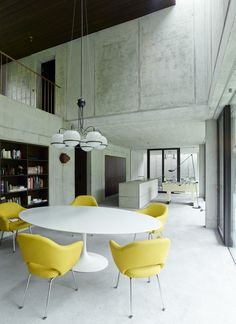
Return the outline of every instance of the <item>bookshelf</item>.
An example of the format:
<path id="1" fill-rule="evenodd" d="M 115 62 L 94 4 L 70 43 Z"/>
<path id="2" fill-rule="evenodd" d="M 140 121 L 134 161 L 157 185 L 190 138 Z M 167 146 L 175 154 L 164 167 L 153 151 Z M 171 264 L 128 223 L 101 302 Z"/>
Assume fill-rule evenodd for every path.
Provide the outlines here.
<path id="1" fill-rule="evenodd" d="M 49 184 L 48 163 L 48 146 L 43 146 L 30 144 L 10 141 L 0 140 L 0 203 L 11 201 L 17 202 L 26 208 L 30 208 L 48 205 L 49 197 L 48 189 Z"/>

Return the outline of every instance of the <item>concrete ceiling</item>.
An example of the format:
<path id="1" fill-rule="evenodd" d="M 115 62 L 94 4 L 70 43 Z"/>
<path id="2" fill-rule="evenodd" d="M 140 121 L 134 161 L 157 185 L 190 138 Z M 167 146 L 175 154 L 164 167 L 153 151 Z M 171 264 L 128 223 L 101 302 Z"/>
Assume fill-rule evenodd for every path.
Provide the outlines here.
<path id="1" fill-rule="evenodd" d="M 50 47 L 64 43 L 81 35 L 80 4 L 81 0 L 26 0 L 22 1 L 18 0 L 2 0 L 0 3 L 0 19 L 1 23 L 0 34 L 0 50 L 16 59 L 24 57 Z M 175 0 L 157 0 L 153 1 L 147 0 L 84 0 L 84 5 L 87 9 L 87 13 L 84 17 L 84 34 L 92 33 L 151 13 L 166 8 L 175 4 Z M 74 27 L 72 36 L 72 19 L 74 12 Z M 89 28 L 86 28 L 86 19 L 87 19 Z"/>
<path id="2" fill-rule="evenodd" d="M 134 125 L 125 126 L 120 124 L 120 127 L 106 126 L 102 127 L 102 131 L 112 144 L 124 146 L 133 149 L 159 148 L 162 147 L 175 147 L 196 145 L 204 143 L 205 133 L 205 122 L 187 121 L 164 121 L 159 123 L 157 122 L 141 123 Z"/>
<path id="3" fill-rule="evenodd" d="M 85 119 L 85 126 L 94 125 L 107 137 L 110 143 L 127 147 L 133 149 L 140 149 L 164 147 L 194 146 L 204 143 L 205 139 L 205 120 L 209 118 L 210 112 L 205 105 L 194 105 L 190 107 L 181 107 L 169 109 L 147 111 L 124 114 L 119 114 L 111 116 L 104 116 Z M 77 122 L 76 120 L 71 123 L 77 128 Z"/>

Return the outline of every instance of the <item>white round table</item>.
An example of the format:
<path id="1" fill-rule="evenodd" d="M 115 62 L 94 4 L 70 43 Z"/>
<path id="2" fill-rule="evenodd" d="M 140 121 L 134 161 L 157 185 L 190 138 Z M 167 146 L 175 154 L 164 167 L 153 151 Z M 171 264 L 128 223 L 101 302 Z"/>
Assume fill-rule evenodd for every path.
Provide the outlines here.
<path id="1" fill-rule="evenodd" d="M 26 210 L 20 213 L 20 218 L 25 221 L 33 225 L 52 230 L 76 233 L 81 233 L 83 236 L 83 250 L 80 259 L 73 269 L 73 270 L 81 272 L 93 272 L 102 270 L 107 267 L 108 261 L 104 256 L 86 251 L 87 247 L 86 243 L 87 239 L 87 234 L 123 234 L 142 233 L 157 229 L 161 227 L 161 222 L 155 218 L 134 211 L 130 211 L 116 208 L 100 207 L 65 206 L 51 206 L 49 207 L 40 207 Z"/>

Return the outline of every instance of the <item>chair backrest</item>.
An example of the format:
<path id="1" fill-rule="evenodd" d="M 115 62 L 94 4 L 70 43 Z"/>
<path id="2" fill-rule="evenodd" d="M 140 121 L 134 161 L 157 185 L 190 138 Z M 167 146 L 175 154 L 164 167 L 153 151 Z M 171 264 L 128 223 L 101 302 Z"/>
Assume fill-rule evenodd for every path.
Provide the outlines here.
<path id="1" fill-rule="evenodd" d="M 166 204 L 160 203 L 152 203 L 150 204 L 145 208 L 148 214 L 149 215 L 155 217 L 159 217 L 164 215 L 167 214 L 168 210 L 168 206 Z"/>
<path id="2" fill-rule="evenodd" d="M 18 218 L 19 218 L 19 213 L 24 210 L 25 210 L 25 208 L 18 204 L 14 202 L 8 202 L 0 204 L 0 229 L 4 231 L 8 231 L 9 229 L 9 219 Z"/>
<path id="3" fill-rule="evenodd" d="M 98 205 L 96 200 L 94 196 L 86 195 L 79 195 L 81 196 L 77 196 L 72 202 L 71 205 L 76 206 L 92 206 L 97 207 Z"/>
<path id="4" fill-rule="evenodd" d="M 18 204 L 14 202 L 8 202 L 0 204 L 0 217 L 5 217 L 10 219 L 11 218 L 18 218 L 21 211 L 25 210 L 25 208 Z"/>
<path id="5" fill-rule="evenodd" d="M 168 212 L 168 207 L 166 204 L 160 203 L 150 203 L 146 208 L 139 210 L 138 211 L 138 212 L 155 217 L 159 217 L 158 218 L 162 223 L 162 230 L 164 226 L 165 225 Z"/>
<path id="6" fill-rule="evenodd" d="M 51 240 L 45 237 L 39 235 L 35 235 L 24 233 L 19 233 L 17 238 L 23 258 L 25 262 L 28 266 L 30 271 L 30 264 L 34 264 L 42 266 L 49 269 L 53 269 L 57 271 L 61 275 L 70 270 L 77 260 L 79 259 L 83 244 L 82 242 L 77 242 L 67 246 L 62 246 Z M 74 246 L 73 250 L 69 248 L 72 247 Z"/>
<path id="7" fill-rule="evenodd" d="M 157 265 L 161 266 L 163 268 L 166 262 L 166 259 L 169 252 L 171 241 L 167 238 L 157 238 L 150 240 L 136 241 L 125 246 L 121 247 L 115 241 L 110 241 L 110 245 L 113 257 L 116 264 L 121 273 L 125 273 L 127 270 L 142 267 Z"/>

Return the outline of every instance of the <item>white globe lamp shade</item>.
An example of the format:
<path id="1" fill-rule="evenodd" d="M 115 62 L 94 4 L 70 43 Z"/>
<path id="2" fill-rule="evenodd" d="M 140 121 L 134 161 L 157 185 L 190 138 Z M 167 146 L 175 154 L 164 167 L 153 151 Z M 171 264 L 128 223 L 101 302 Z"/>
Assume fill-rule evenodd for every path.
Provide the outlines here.
<path id="1" fill-rule="evenodd" d="M 64 142 L 66 146 L 73 147 L 77 146 L 79 143 L 81 138 L 79 133 L 75 130 L 67 130 L 64 134 Z"/>
<path id="2" fill-rule="evenodd" d="M 102 142 L 102 135 L 97 131 L 92 131 L 87 134 L 86 139 L 87 145 L 88 143 L 91 147 L 95 148 L 99 146 Z"/>
<path id="3" fill-rule="evenodd" d="M 88 144 L 88 142 L 87 144 L 85 140 L 82 140 L 80 143 L 80 147 L 83 151 L 88 152 L 92 150 L 94 148 Z"/>
<path id="4" fill-rule="evenodd" d="M 106 137 L 102 136 L 101 137 L 102 141 L 100 145 L 95 148 L 98 150 L 103 150 L 107 147 L 108 143 Z"/>
<path id="5" fill-rule="evenodd" d="M 60 149 L 65 147 L 64 141 L 63 143 L 64 138 L 63 134 L 59 133 L 55 134 L 54 134 L 51 139 L 51 145 L 55 147 L 56 148 Z"/>

